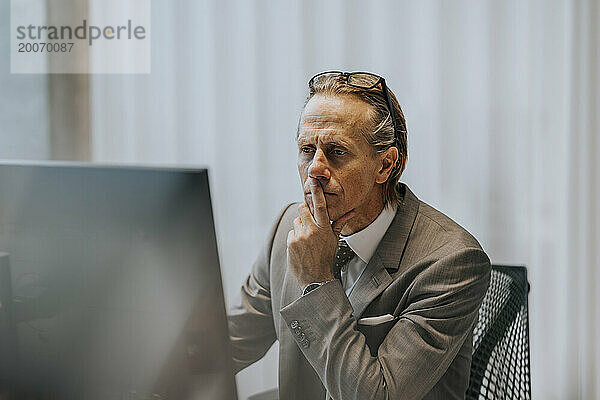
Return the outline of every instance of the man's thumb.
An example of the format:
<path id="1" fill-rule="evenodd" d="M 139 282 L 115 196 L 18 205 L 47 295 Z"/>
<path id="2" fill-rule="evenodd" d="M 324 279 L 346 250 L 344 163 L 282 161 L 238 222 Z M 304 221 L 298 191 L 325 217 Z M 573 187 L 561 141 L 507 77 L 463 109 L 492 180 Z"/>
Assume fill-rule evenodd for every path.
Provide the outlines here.
<path id="1" fill-rule="evenodd" d="M 332 224 L 332 229 L 335 234 L 338 235 L 340 234 L 343 228 L 349 220 L 355 216 L 357 214 L 353 211 L 350 211 L 341 217 Z"/>

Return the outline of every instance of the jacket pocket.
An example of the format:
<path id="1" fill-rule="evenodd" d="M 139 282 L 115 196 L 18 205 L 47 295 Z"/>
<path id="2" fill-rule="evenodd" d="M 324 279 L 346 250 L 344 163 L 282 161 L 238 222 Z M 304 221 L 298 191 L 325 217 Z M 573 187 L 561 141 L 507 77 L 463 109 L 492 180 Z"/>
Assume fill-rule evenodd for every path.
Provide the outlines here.
<path id="1" fill-rule="evenodd" d="M 373 357 L 377 356 L 379 346 L 383 341 L 391 329 L 397 321 L 395 317 L 394 319 L 389 321 L 374 325 L 357 324 L 357 329 L 365 336 L 367 345 L 369 346 L 370 352 Z"/>

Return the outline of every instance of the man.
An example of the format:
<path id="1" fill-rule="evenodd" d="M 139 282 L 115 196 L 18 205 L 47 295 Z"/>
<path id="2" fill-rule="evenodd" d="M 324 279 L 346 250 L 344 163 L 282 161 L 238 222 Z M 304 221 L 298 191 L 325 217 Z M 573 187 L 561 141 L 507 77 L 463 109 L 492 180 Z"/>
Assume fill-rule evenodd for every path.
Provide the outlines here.
<path id="1" fill-rule="evenodd" d="M 471 235 L 449 218 L 416 198 L 406 185 L 398 182 L 407 160 L 406 130 L 404 118 L 398 102 L 381 77 L 365 73 L 326 72 L 313 77 L 309 83 L 310 94 L 301 116 L 297 133 L 298 167 L 305 198 L 303 203 L 289 205 L 278 215 L 264 248 L 242 288 L 240 304 L 231 310 L 229 324 L 234 362 L 237 372 L 261 358 L 275 340 L 279 340 L 279 399 L 463 399 L 468 385 L 472 346 L 472 329 L 490 278 L 490 262 L 478 243 Z"/>

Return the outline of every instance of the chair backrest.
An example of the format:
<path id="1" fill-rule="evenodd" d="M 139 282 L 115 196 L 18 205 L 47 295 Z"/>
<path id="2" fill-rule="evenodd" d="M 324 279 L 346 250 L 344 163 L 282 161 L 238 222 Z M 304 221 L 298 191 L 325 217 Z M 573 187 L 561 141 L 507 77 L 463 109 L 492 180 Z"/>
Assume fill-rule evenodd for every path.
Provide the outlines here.
<path id="1" fill-rule="evenodd" d="M 531 399 L 528 303 L 529 284 L 527 278 L 527 272 L 525 266 L 509 266 L 493 265 L 490 284 L 479 311 L 479 318 L 473 332 L 473 352 L 469 387 L 466 394 L 466 399 L 515 399 L 524 400 Z"/>

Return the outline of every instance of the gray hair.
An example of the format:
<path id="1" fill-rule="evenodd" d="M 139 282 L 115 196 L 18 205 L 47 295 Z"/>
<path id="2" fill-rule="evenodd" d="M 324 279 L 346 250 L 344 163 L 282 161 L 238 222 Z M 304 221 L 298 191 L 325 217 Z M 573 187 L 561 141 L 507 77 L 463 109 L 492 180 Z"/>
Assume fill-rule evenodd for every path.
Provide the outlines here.
<path id="1" fill-rule="evenodd" d="M 397 126 L 400 131 L 397 139 L 394 127 L 381 86 L 380 84 L 371 89 L 358 88 L 347 84 L 344 75 L 332 75 L 317 81 L 310 87 L 310 92 L 304 104 L 304 107 L 314 95 L 319 94 L 338 96 L 343 95 L 350 95 L 358 98 L 371 106 L 367 121 L 361 132 L 364 137 L 376 153 L 381 153 L 394 146 L 398 149 L 399 158 L 383 187 L 382 193 L 384 205 L 391 205 L 399 203 L 401 197 L 399 180 L 405 168 L 408 158 L 407 145 L 406 124 L 403 112 L 393 92 L 388 88 L 388 92 L 394 111 Z M 299 133 L 299 129 L 302 118 L 301 114 L 298 126 L 297 136 Z"/>

